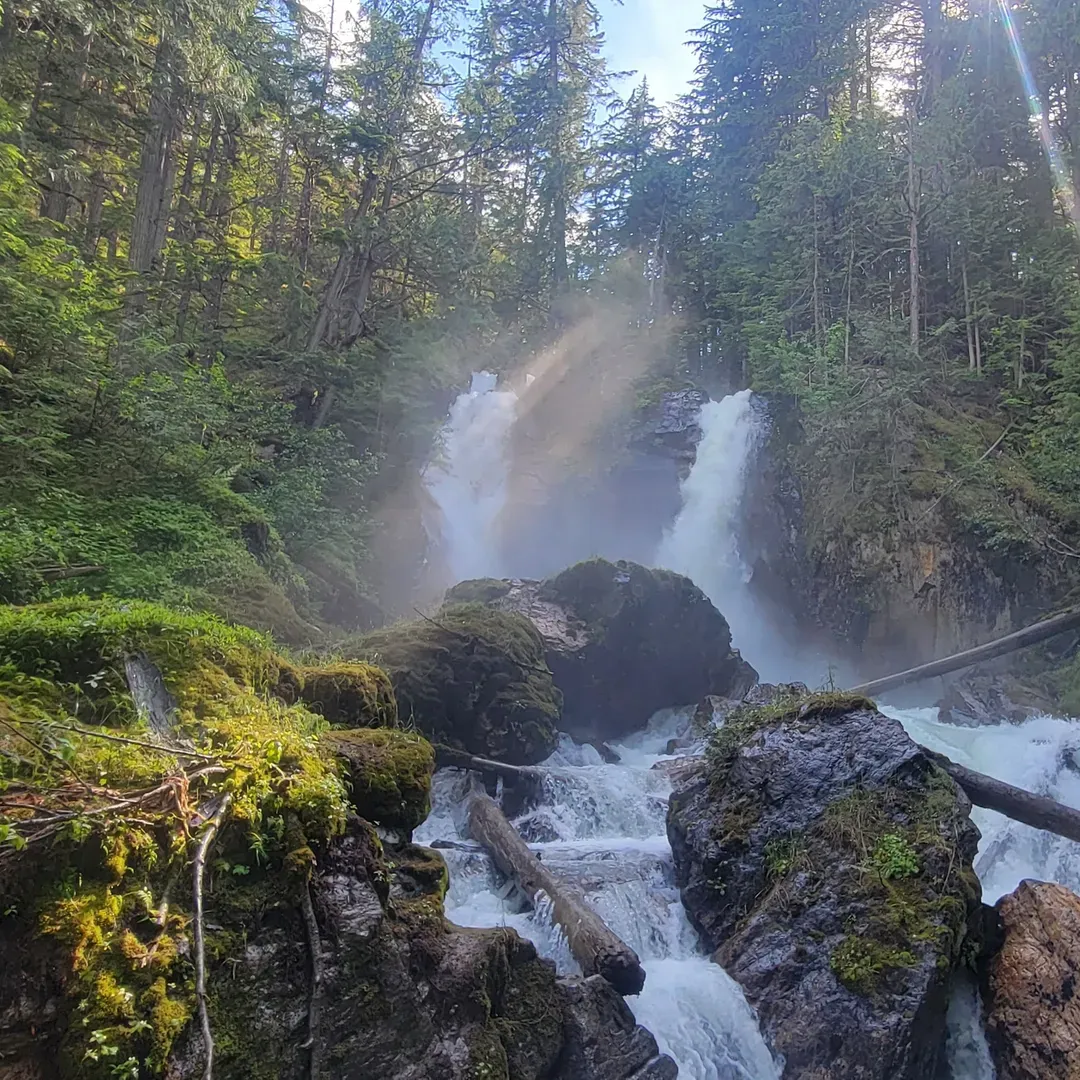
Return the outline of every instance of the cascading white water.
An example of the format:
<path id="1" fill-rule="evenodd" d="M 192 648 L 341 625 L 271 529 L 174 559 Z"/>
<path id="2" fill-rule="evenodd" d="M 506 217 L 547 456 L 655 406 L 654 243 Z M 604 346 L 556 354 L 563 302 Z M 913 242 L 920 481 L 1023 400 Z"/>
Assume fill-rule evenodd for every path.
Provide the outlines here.
<path id="1" fill-rule="evenodd" d="M 682 1080 L 776 1080 L 779 1072 L 757 1028 L 755 1017 L 734 981 L 701 953 L 673 883 L 671 855 L 664 825 L 670 785 L 664 772 L 652 769 L 670 737 L 685 724 L 685 715 L 659 715 L 646 731 L 614 747 L 621 757 L 619 765 L 605 764 L 593 748 L 577 746 L 566 738 L 546 764 L 552 769 L 541 806 L 514 822 L 552 869 L 577 884 L 608 925 L 640 955 L 647 975 L 643 994 L 627 1000 L 638 1019 L 678 1063 Z M 561 973 L 578 972 L 562 938 L 543 910 L 523 913 L 499 885 L 486 856 L 478 851 L 444 850 L 452 873 L 446 915 L 458 924 L 474 926 L 510 925 L 534 942 L 542 954 L 554 960 Z M 436 776 L 433 814 L 416 835 L 419 842 L 464 838 L 455 825 L 453 812 L 463 796 L 462 774 L 447 769 Z"/>
<path id="2" fill-rule="evenodd" d="M 751 390 L 744 390 L 702 405 L 699 420 L 702 433 L 692 468 L 680 486 L 682 506 L 672 526 L 666 530 L 653 563 L 689 576 L 728 619 L 734 643 L 767 682 L 801 681 L 813 687 L 822 685 L 830 675 L 830 660 L 805 644 L 786 640 L 755 599 L 750 588 L 750 572 L 737 545 L 738 525 L 743 512 L 748 472 L 765 434 L 765 421 L 755 408 Z"/>
<path id="3" fill-rule="evenodd" d="M 747 592 L 748 572 L 736 545 L 736 527 L 745 489 L 747 469 L 760 433 L 750 390 L 744 390 L 717 401 L 707 401 L 701 408 L 699 422 L 702 432 L 693 466 L 681 485 L 682 507 L 674 524 L 666 531 L 656 556 L 656 564 L 689 576 L 721 610 L 734 628 L 748 629 L 753 620 L 745 617 L 750 600 Z M 751 648 L 748 641 L 742 647 Z"/>
<path id="4" fill-rule="evenodd" d="M 513 392 L 497 389 L 497 376 L 487 372 L 473 373 L 470 388 L 455 400 L 440 438 L 440 454 L 424 471 L 424 484 L 439 510 L 439 521 L 430 524 L 429 534 L 438 540 L 451 582 L 482 576 L 500 576 L 497 522 L 505 504 L 508 475 L 508 439 L 516 417 L 517 397 Z"/>
<path id="5" fill-rule="evenodd" d="M 1080 722 L 1041 715 L 1021 724 L 1003 723 L 989 726 L 961 727 L 938 722 L 936 708 L 896 709 L 882 704 L 882 711 L 900 721 L 913 739 L 963 765 L 1080 809 L 1080 764 L 1075 756 L 1080 746 Z M 972 818 L 982 834 L 974 867 L 982 883 L 984 903 L 993 904 L 1025 879 L 1055 881 L 1080 893 L 1080 854 L 1073 842 L 1029 827 L 987 809 L 973 808 Z M 954 1080 L 994 1080 L 994 1072 L 982 1026 L 980 1005 L 973 986 L 960 986 L 949 1011 L 949 1057 Z"/>

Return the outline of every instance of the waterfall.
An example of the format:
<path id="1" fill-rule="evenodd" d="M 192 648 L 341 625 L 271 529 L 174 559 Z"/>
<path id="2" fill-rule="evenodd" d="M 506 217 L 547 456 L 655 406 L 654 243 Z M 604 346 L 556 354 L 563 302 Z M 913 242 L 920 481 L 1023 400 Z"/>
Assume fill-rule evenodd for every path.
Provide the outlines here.
<path id="1" fill-rule="evenodd" d="M 428 523 L 428 535 L 439 547 L 451 584 L 464 579 L 502 574 L 498 538 L 498 521 L 506 501 L 509 462 L 508 441 L 516 417 L 517 397 L 513 392 L 497 389 L 497 376 L 487 372 L 473 373 L 470 389 L 457 396 L 440 436 L 440 452 L 423 473 L 424 484 L 438 510 L 438 521 Z"/>
<path id="2" fill-rule="evenodd" d="M 664 771 L 652 769 L 670 738 L 685 726 L 685 714 L 658 714 L 647 730 L 615 745 L 621 763 L 606 765 L 592 746 L 578 746 L 564 736 L 557 752 L 544 764 L 551 770 L 540 805 L 513 822 L 552 870 L 577 884 L 608 925 L 639 954 L 648 977 L 642 994 L 626 999 L 636 1017 L 680 1067 L 680 1080 L 778 1080 L 779 1073 L 739 987 L 721 968 L 702 955 L 675 886 L 665 823 L 670 784 Z M 561 934 L 542 909 L 523 913 L 500 884 L 486 855 L 478 851 L 448 849 L 444 851 L 451 873 L 445 913 L 453 923 L 469 926 L 509 925 L 534 942 L 541 954 L 553 959 L 561 974 L 580 974 Z M 453 811 L 464 795 L 463 773 L 444 769 L 435 778 L 432 815 L 416 834 L 417 843 L 466 839 L 455 823 Z"/>
<path id="3" fill-rule="evenodd" d="M 744 503 L 748 471 L 765 434 L 765 421 L 756 407 L 750 390 L 745 390 L 702 405 L 699 423 L 702 433 L 693 465 L 680 487 L 681 508 L 673 524 L 666 530 L 653 563 L 691 577 L 729 622 L 734 644 L 767 682 L 803 681 L 812 687 L 822 685 L 837 668 L 825 655 L 803 643 L 793 642 L 756 600 L 750 588 L 750 571 L 738 546 L 737 536 Z M 858 681 L 851 675 L 848 685 Z"/>
<path id="4" fill-rule="evenodd" d="M 687 575 L 699 586 L 734 625 L 750 622 L 741 616 L 749 604 L 747 588 L 749 576 L 736 544 L 737 524 L 745 488 L 747 469 L 760 433 L 749 389 L 703 404 L 700 414 L 701 437 L 693 466 L 681 486 L 682 507 L 673 525 L 665 534 L 656 556 L 657 564 Z"/>

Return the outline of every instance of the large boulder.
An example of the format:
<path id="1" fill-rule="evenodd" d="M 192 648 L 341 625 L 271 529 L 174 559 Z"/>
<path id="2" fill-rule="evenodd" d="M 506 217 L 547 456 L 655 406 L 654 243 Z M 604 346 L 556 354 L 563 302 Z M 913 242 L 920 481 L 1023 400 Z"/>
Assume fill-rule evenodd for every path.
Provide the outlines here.
<path id="1" fill-rule="evenodd" d="M 546 665 L 543 639 L 529 620 L 516 613 L 496 610 L 481 603 L 449 603 L 433 617 L 399 623 L 362 637 L 353 646 L 354 651 L 378 664 L 391 677 L 401 721 L 414 723 L 430 740 L 473 754 L 517 764 L 533 764 L 549 756 L 555 747 L 562 698 Z"/>
<path id="2" fill-rule="evenodd" d="M 1003 933 L 1002 946 L 989 963 L 986 1023 L 987 1033 L 999 1080 L 1057 1080 L 1080 1075 L 1080 997 L 1077 993 L 1077 980 L 1080 969 L 1080 897 L 1058 884 L 1024 881 L 1013 893 L 1003 898 L 997 907 Z"/>
<path id="3" fill-rule="evenodd" d="M 864 698 L 824 693 L 740 708 L 728 714 L 699 764 L 674 773 L 668 825 L 678 883 L 689 918 L 717 960 L 741 984 L 774 1051 L 785 1059 L 784 1079 L 917 1080 L 934 1075 L 943 1051 L 949 979 L 980 925 L 980 888 L 971 866 L 978 839 L 966 797 L 893 720 L 882 715 Z"/>
<path id="4" fill-rule="evenodd" d="M 562 728 L 580 741 L 616 738 L 642 728 L 657 709 L 693 703 L 711 694 L 740 698 L 757 681 L 757 674 L 732 647 L 730 629 L 722 614 L 689 578 L 666 570 L 650 569 L 632 562 L 593 559 L 575 565 L 544 581 L 485 579 L 460 583 L 447 593 L 447 602 L 476 601 L 527 617 L 542 633 L 546 660 L 563 695 Z"/>

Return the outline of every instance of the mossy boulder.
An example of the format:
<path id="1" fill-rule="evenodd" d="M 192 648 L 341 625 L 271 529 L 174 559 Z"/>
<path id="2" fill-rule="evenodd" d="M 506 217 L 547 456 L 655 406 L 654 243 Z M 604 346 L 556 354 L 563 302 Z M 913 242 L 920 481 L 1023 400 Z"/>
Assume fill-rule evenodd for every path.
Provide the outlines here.
<path id="1" fill-rule="evenodd" d="M 835 693 L 780 698 L 730 711 L 700 763 L 672 774 L 675 788 L 669 805 L 668 827 L 678 883 L 690 919 L 717 960 L 741 984 L 774 1051 L 785 1058 L 784 1080 L 828 1075 L 836 1080 L 913 1080 L 935 1075 L 944 1052 L 946 1008 L 953 972 L 978 953 L 981 924 L 980 886 L 971 866 L 980 834 L 970 820 L 968 799 L 897 723 L 878 712 L 864 697 Z"/>
<path id="2" fill-rule="evenodd" d="M 175 884 L 190 877 L 193 846 L 212 807 L 225 811 L 206 890 L 223 898 L 240 875 L 278 903 L 294 897 L 315 862 L 344 828 L 349 803 L 339 758 L 318 739 L 328 723 L 303 705 L 286 703 L 276 692 L 295 670 L 265 636 L 215 619 L 140 602 L 66 600 L 0 610 L 0 786 L 21 793 L 0 824 L 0 889 L 6 913 L 0 924 L 0 1014 L 13 1017 L 12 1040 L 34 1029 L 59 1077 L 106 1078 L 128 1059 L 147 1063 L 145 1076 L 160 1074 L 194 1010 L 190 888 Z M 227 952 L 224 938 L 210 933 L 207 948 Z"/>
<path id="3" fill-rule="evenodd" d="M 479 603 L 448 604 L 433 617 L 400 623 L 357 639 L 352 649 L 386 671 L 393 685 L 401 721 L 414 723 L 431 741 L 516 764 L 531 764 L 544 759 L 555 749 L 562 698 L 545 663 L 543 639 L 529 620 L 516 613 L 498 611 Z"/>
<path id="4" fill-rule="evenodd" d="M 434 751 L 429 742 L 417 734 L 389 729 L 332 730 L 323 739 L 345 763 L 353 806 L 362 817 L 385 828 L 408 834 L 422 823 L 429 814 L 431 777 L 434 767 Z"/>
<path id="5" fill-rule="evenodd" d="M 279 692 L 294 699 L 302 700 L 307 707 L 323 717 L 333 725 L 352 728 L 362 726 L 396 727 L 398 721 L 397 706 L 392 683 L 388 675 L 373 664 L 339 662 L 320 666 L 296 666 L 284 674 Z"/>
<path id="6" fill-rule="evenodd" d="M 655 712 L 665 707 L 692 704 L 711 694 L 739 698 L 757 681 L 756 673 L 731 646 L 730 629 L 722 614 L 689 578 L 666 570 L 650 569 L 632 562 L 592 559 L 575 565 L 544 581 L 510 580 L 501 583 L 501 593 L 488 580 L 462 582 L 446 593 L 447 604 L 481 594 L 495 610 L 518 613 L 531 621 L 543 636 L 545 658 L 563 695 L 562 728 L 580 741 L 616 738 L 642 728 Z"/>

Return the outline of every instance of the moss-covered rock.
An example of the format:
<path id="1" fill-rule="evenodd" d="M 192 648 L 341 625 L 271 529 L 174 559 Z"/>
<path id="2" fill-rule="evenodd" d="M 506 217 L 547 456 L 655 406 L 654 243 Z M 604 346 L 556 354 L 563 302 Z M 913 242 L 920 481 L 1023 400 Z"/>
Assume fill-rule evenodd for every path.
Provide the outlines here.
<path id="1" fill-rule="evenodd" d="M 371 663 L 338 663 L 319 666 L 296 666 L 284 675 L 279 691 L 286 696 L 301 700 L 312 710 L 334 725 L 350 728 L 364 726 L 396 727 L 398 721 L 397 706 L 392 683 L 386 673 Z"/>
<path id="2" fill-rule="evenodd" d="M 545 658 L 564 697 L 562 727 L 581 741 L 614 738 L 642 728 L 658 709 L 694 703 L 711 694 L 739 698 L 758 680 L 755 672 L 731 646 L 730 628 L 723 616 L 689 578 L 664 570 L 650 569 L 631 562 L 593 559 L 577 564 L 544 581 L 515 580 L 502 582 L 500 592 L 489 579 L 461 582 L 447 593 L 447 603 L 481 594 L 494 609 L 522 614 L 543 634 Z"/>
<path id="3" fill-rule="evenodd" d="M 473 753 L 517 764 L 536 763 L 553 752 L 562 699 L 544 660 L 543 639 L 529 620 L 515 613 L 498 611 L 479 603 L 446 605 L 434 618 L 403 622 L 357 639 L 352 650 L 384 668 L 392 681 L 401 720 L 414 723 L 430 740 Z"/>
<path id="4" fill-rule="evenodd" d="M 244 874 L 282 898 L 296 893 L 287 822 L 293 822 L 303 848 L 324 849 L 343 828 L 348 802 L 338 759 L 318 738 L 327 723 L 302 705 L 289 706 L 273 694 L 290 666 L 262 635 L 204 616 L 179 613 L 153 604 L 61 601 L 0 611 L 0 784 L 19 794 L 0 827 L 0 887 L 7 916 L 0 921 L 0 953 L 11 960 L 9 979 L 0 979 L 0 1010 L 10 989 L 22 986 L 42 950 L 52 958 L 53 975 L 42 984 L 51 996 L 26 1018 L 52 1047 L 61 1077 L 109 1078 L 127 1061 L 146 1062 L 147 1075 L 160 1073 L 194 1009 L 190 909 L 190 860 L 209 811 L 228 799 L 220 836 L 220 872 L 210 874 L 207 892 Z M 141 710 L 127 683 L 136 671 L 160 683 L 160 697 L 169 706 L 155 717 Z"/>
<path id="5" fill-rule="evenodd" d="M 699 766 L 675 773 L 668 823 L 678 881 L 688 915 L 719 962 L 742 985 L 773 1048 L 785 1057 L 785 1077 L 884 1078 L 914 1079 L 934 1075 L 944 1049 L 944 1017 L 952 972 L 979 950 L 980 886 L 971 866 L 978 839 L 967 798 L 903 731 L 862 696 L 836 694 L 790 695 L 729 713 Z"/>
<path id="6" fill-rule="evenodd" d="M 323 737 L 324 741 L 345 761 L 353 805 L 361 816 L 386 828 L 409 833 L 423 822 L 430 811 L 430 785 L 434 764 L 434 751 L 426 739 L 414 733 L 387 729 L 334 730 Z"/>

